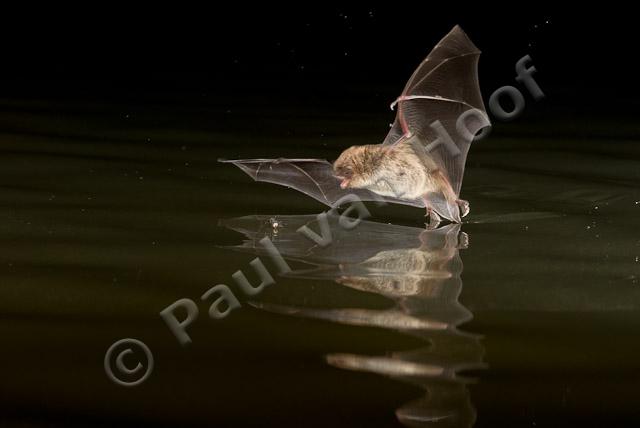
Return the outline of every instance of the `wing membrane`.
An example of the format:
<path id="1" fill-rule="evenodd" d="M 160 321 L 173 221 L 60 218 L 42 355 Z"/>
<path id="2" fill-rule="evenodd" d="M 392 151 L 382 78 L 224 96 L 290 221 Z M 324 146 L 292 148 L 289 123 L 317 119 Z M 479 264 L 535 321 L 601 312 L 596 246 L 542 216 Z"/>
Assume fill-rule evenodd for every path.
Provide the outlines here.
<path id="1" fill-rule="evenodd" d="M 391 106 L 397 105 L 397 113 L 395 122 L 383 144 L 394 144 L 404 141 L 403 137 L 414 136 L 422 143 L 431 158 L 443 169 L 456 196 L 460 193 L 467 153 L 473 136 L 482 128 L 490 125 L 482 99 L 478 79 L 477 66 L 480 52 L 460 27 L 456 26 L 440 41 L 412 75 L 400 96 Z M 442 139 L 442 129 L 450 136 L 455 148 L 443 143 L 434 145 L 435 140 Z M 466 113 L 465 119 L 460 120 L 467 132 L 462 132 L 457 125 L 458 119 Z M 437 127 L 436 120 L 441 124 L 442 128 Z"/>
<path id="2" fill-rule="evenodd" d="M 255 159 L 233 160 L 220 160 L 220 162 L 234 164 L 257 182 L 268 182 L 281 185 L 295 189 L 313 198 L 330 207 L 334 207 L 338 205 L 341 199 L 349 195 L 354 195 L 363 201 L 373 201 L 402 204 L 419 207 L 424 207 L 424 200 L 416 200 L 402 199 L 380 196 L 366 189 L 340 189 L 339 181 L 333 174 L 332 165 L 326 160 L 322 159 Z"/>

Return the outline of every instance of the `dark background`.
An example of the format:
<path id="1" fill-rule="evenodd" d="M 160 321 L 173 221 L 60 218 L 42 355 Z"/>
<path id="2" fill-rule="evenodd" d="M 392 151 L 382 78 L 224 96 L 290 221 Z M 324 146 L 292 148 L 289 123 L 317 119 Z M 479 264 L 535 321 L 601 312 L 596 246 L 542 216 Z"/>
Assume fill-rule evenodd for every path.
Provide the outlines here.
<path id="1" fill-rule="evenodd" d="M 66 98 L 110 101 L 164 102 L 179 94 L 185 102 L 250 107 L 319 108 L 340 111 L 382 111 L 399 92 L 409 76 L 433 45 L 455 25 L 459 23 L 481 50 L 480 79 L 485 98 L 497 87 L 514 83 L 514 64 L 519 57 L 529 53 L 538 71 L 536 78 L 547 95 L 547 107 L 562 114 L 632 115 L 637 106 L 638 85 L 635 58 L 637 54 L 634 13 L 616 10 L 615 19 L 601 10 L 588 11 L 582 6 L 570 12 L 531 3 L 514 4 L 492 9 L 449 3 L 445 9 L 424 2 L 421 6 L 391 2 L 375 6 L 338 7 L 315 4 L 255 6 L 238 2 L 221 6 L 214 2 L 206 8 L 135 9 L 131 6 L 108 6 L 33 11 L 29 14 L 5 15 L 2 32 L 2 64 L 0 71 L 0 94 L 4 97 Z"/>
<path id="2" fill-rule="evenodd" d="M 334 157 L 350 144 L 381 141 L 394 113 L 388 109 L 417 65 L 453 26 L 458 23 L 483 52 L 478 71 L 485 101 L 496 87 L 516 84 L 514 63 L 530 53 L 546 98 L 535 104 L 527 94 L 526 118 L 495 127 L 491 138 L 474 148 L 467 164 L 474 216 L 547 211 L 564 214 L 542 225 L 520 223 L 466 224 L 472 244 L 463 256 L 465 288 L 461 300 L 476 316 L 468 330 L 483 333 L 489 368 L 471 394 L 482 426 L 557 426 L 571 418 L 577 426 L 609 426 L 637 420 L 637 316 L 616 309 L 637 303 L 638 212 L 637 121 L 638 109 L 636 12 L 607 4 L 564 12 L 535 3 L 516 2 L 493 9 L 450 1 L 446 8 L 400 2 L 345 8 L 310 3 L 284 6 L 210 3 L 200 9 L 172 3 L 163 10 L 108 4 L 69 8 L 35 5 L 20 14 L 3 10 L 0 33 L 0 108 L 3 235 L 2 335 L 5 339 L 0 390 L 0 426 L 179 425 L 294 423 L 298 426 L 366 423 L 383 426 L 394 421 L 393 408 L 418 397 L 418 392 L 382 377 L 344 373 L 327 367 L 321 355 L 334 350 L 376 354 L 425 345 L 397 335 L 273 317 L 247 307 L 223 322 L 207 320 L 202 306 L 192 349 L 181 349 L 158 317 L 158 312 L 180 297 L 194 298 L 248 263 L 248 255 L 215 248 L 239 243 L 240 236 L 217 226 L 217 219 L 240 215 L 318 213 L 322 205 L 284 187 L 255 184 L 238 169 L 216 162 L 217 158 Z M 143 338 L 157 354 L 157 367 L 147 385 L 125 391 L 105 377 L 101 361 L 110 343 L 127 336 Z M 284 288 L 274 286 L 275 301 L 352 304 L 362 298 L 334 289 Z M 422 211 L 397 208 L 402 215 L 384 217 L 423 227 Z M 563 304 L 583 309 L 548 315 Z M 509 133 L 531 133 L 523 138 L 492 138 Z"/>

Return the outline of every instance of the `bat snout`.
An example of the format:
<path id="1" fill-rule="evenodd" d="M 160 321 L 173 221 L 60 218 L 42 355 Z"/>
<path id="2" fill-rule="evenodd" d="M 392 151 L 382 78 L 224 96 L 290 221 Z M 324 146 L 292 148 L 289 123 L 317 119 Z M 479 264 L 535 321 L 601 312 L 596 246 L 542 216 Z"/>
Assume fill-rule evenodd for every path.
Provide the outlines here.
<path id="1" fill-rule="evenodd" d="M 340 182 L 340 188 L 344 189 L 348 188 L 353 177 L 353 172 L 351 168 L 345 167 L 341 165 L 334 166 L 334 175 Z"/>
<path id="2" fill-rule="evenodd" d="M 339 178 L 341 179 L 340 186 L 343 189 L 345 189 L 349 187 L 350 181 L 349 179 L 345 178 Z"/>
<path id="3" fill-rule="evenodd" d="M 340 182 L 339 186 L 343 189 L 349 187 L 350 179 L 349 177 L 342 175 L 338 174 L 334 174 L 334 177 Z"/>

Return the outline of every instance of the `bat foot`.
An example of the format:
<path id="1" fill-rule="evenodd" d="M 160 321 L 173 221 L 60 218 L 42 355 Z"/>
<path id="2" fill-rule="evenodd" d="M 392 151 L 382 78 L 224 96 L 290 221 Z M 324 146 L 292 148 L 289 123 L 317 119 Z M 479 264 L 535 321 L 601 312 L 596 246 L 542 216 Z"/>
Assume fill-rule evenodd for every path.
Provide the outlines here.
<path id="1" fill-rule="evenodd" d="M 429 217 L 428 223 L 426 223 L 426 229 L 429 230 L 433 230 L 437 229 L 441 221 L 441 217 L 432 209 L 431 208 L 427 208 L 427 213 L 428 214 L 424 215 Z"/>
<path id="2" fill-rule="evenodd" d="M 470 211 L 470 205 L 468 201 L 460 199 L 459 199 L 455 201 L 458 204 L 460 212 L 461 217 L 465 217 Z"/>

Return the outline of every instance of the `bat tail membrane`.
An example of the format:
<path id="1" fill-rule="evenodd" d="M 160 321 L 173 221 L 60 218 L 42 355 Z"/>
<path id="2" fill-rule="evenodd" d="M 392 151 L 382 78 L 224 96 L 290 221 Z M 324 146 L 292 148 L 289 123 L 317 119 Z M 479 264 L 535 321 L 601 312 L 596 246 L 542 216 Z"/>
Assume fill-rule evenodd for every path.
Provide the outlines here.
<path id="1" fill-rule="evenodd" d="M 457 202 L 458 198 L 456 193 L 453 189 L 445 173 L 441 170 L 433 171 L 433 176 L 436 181 L 441 192 L 430 194 L 427 197 L 429 203 L 436 212 L 441 216 L 449 220 L 459 223 L 461 222 L 461 217 L 460 208 Z"/>
<path id="2" fill-rule="evenodd" d="M 437 213 L 442 217 L 453 222 L 461 223 L 461 219 L 459 207 L 456 203 L 452 203 L 445 198 L 441 193 L 433 193 L 428 195 L 429 206 Z"/>

